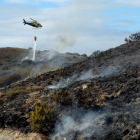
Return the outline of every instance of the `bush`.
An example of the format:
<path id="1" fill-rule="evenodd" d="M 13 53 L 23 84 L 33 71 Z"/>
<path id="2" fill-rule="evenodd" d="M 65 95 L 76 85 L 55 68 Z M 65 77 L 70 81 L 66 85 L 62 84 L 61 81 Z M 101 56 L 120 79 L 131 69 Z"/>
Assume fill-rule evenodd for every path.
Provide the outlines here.
<path id="1" fill-rule="evenodd" d="M 98 51 L 94 51 L 90 56 L 90 57 L 94 57 L 94 58 L 98 56 L 101 52 L 100 50 L 96 50 Z"/>
<path id="2" fill-rule="evenodd" d="M 73 53 L 73 55 L 80 56 L 80 54 L 78 53 Z"/>
<path id="3" fill-rule="evenodd" d="M 3 68 L 2 66 L 2 70 L 9 70 L 9 67 L 8 66 L 4 66 Z"/>
<path id="4" fill-rule="evenodd" d="M 29 47 L 28 50 L 33 50 L 33 48 L 31 47 Z"/>
<path id="5" fill-rule="evenodd" d="M 33 107 L 33 111 L 30 112 L 30 118 L 32 121 L 30 124 L 31 127 L 33 131 L 38 132 L 42 132 L 43 130 L 44 125 L 47 121 L 47 123 L 50 127 L 52 125 L 51 121 L 53 116 L 53 112 L 51 107 L 46 107 L 46 105 L 43 101 L 42 103 L 40 102 L 35 102 L 35 103 Z"/>
<path id="6" fill-rule="evenodd" d="M 4 62 L 0 61 L 0 65 L 3 65 L 3 63 Z"/>
<path id="7" fill-rule="evenodd" d="M 140 41 L 140 32 L 138 32 L 134 34 L 131 34 L 131 37 L 130 35 L 128 40 L 128 38 L 126 38 L 123 40 L 127 43 L 133 42 L 131 41 Z"/>
<path id="8" fill-rule="evenodd" d="M 24 60 L 21 64 L 21 68 L 25 68 L 30 66 L 31 65 L 35 63 L 31 60 L 29 59 L 26 60 Z"/>
<path id="9" fill-rule="evenodd" d="M 67 90 L 63 91 L 62 90 L 58 90 L 58 91 L 53 93 L 53 98 L 55 101 L 55 105 L 57 105 L 59 97 L 59 95 L 61 95 L 65 98 L 67 94 Z"/>
<path id="10" fill-rule="evenodd" d="M 83 54 L 80 56 L 87 57 L 87 54 Z"/>

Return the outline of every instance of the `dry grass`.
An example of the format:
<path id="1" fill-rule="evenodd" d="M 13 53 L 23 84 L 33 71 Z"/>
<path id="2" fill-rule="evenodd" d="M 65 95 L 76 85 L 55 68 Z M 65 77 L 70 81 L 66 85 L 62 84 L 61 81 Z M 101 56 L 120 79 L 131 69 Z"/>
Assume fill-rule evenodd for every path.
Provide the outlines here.
<path id="1" fill-rule="evenodd" d="M 36 91 L 39 91 L 43 88 L 40 86 L 31 86 L 27 88 L 27 92 L 30 92 L 28 93 Z"/>
<path id="2" fill-rule="evenodd" d="M 11 96 L 15 94 L 19 94 L 24 92 L 26 89 L 25 87 L 17 87 L 9 91 L 4 95 L 9 96 Z"/>
<path id="3" fill-rule="evenodd" d="M 15 48 L 7 47 L 5 48 L 0 48 L 0 59 L 4 61 L 4 60 L 9 59 L 15 59 L 15 57 L 20 56 L 23 54 L 27 54 L 28 52 L 28 50 L 27 49 Z"/>
<path id="4" fill-rule="evenodd" d="M 53 93 L 53 98 L 55 101 L 55 105 L 57 105 L 59 97 L 59 95 L 61 95 L 65 98 L 67 94 L 68 91 L 67 90 L 63 91 L 61 90 L 59 90 Z"/>
<path id="5" fill-rule="evenodd" d="M 21 75 L 17 74 L 15 74 L 5 77 L 0 77 L 0 87 L 6 86 L 12 84 L 12 83 L 17 81 L 20 80 L 21 80 Z"/>

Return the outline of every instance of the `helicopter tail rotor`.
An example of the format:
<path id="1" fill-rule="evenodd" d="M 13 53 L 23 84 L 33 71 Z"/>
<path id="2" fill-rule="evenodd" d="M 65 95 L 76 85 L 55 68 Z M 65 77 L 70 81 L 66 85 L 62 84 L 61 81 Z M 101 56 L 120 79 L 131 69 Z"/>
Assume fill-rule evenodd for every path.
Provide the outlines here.
<path id="1" fill-rule="evenodd" d="M 26 22 L 23 18 L 23 22 L 25 26 Z"/>

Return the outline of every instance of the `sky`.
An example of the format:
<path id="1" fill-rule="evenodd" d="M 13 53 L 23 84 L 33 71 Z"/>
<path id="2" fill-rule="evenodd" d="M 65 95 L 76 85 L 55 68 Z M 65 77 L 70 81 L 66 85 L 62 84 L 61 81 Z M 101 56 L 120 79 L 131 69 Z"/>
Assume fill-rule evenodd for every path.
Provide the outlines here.
<path id="1" fill-rule="evenodd" d="M 139 31 L 140 24 L 139 12 L 140 14 L 140 1 L 136 0 L 112 0 L 114 1 L 106 0 L 101 0 L 100 2 L 96 0 L 36 0 L 32 1 L 26 0 L 0 0 L 0 47 L 11 47 L 26 48 L 33 47 L 34 43 L 34 36 L 37 36 L 37 50 L 55 50 L 61 53 L 69 52 L 89 55 L 93 52 L 97 50 L 104 51 L 118 46 L 125 43 L 124 39 L 130 35 Z M 43 27 L 39 29 L 34 29 L 31 26 L 23 24 L 23 18 L 27 21 L 31 21 L 30 18 L 34 19 L 41 23 Z"/>

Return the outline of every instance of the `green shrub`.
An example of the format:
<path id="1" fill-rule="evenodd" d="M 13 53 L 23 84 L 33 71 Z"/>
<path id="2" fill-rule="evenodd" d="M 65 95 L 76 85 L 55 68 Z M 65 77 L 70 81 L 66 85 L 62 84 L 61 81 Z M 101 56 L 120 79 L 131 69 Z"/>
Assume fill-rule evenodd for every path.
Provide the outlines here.
<path id="1" fill-rule="evenodd" d="M 51 126 L 51 123 L 50 123 L 53 116 L 53 113 L 51 107 L 46 107 L 46 105 L 43 101 L 42 103 L 40 102 L 35 102 L 34 106 L 33 107 L 33 111 L 30 112 L 30 118 L 32 121 L 30 124 L 31 127 L 33 131 L 38 132 L 42 132 L 43 126 L 45 123 L 46 121 L 47 123 L 47 124 Z"/>
<path id="2" fill-rule="evenodd" d="M 26 60 L 24 60 L 21 64 L 21 68 L 25 68 L 30 66 L 31 65 L 35 63 L 31 60 L 29 59 Z"/>
<path id="3" fill-rule="evenodd" d="M 87 57 L 87 54 L 83 54 L 80 56 Z"/>
<path id="4" fill-rule="evenodd" d="M 8 66 L 4 66 L 3 68 L 2 66 L 2 70 L 9 70 L 9 67 Z"/>

